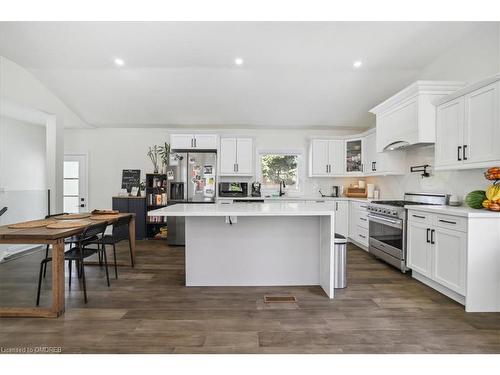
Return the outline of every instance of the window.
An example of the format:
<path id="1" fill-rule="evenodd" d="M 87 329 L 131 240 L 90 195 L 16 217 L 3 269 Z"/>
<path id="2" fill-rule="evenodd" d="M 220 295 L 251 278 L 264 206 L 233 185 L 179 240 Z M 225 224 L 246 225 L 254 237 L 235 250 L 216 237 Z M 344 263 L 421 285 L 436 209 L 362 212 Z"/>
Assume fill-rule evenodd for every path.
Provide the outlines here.
<path id="1" fill-rule="evenodd" d="M 279 190 L 279 185 L 281 181 L 285 181 L 287 191 L 299 191 L 299 171 L 301 168 L 301 154 L 299 153 L 262 152 L 260 155 L 260 169 L 262 186 L 263 190 Z"/>

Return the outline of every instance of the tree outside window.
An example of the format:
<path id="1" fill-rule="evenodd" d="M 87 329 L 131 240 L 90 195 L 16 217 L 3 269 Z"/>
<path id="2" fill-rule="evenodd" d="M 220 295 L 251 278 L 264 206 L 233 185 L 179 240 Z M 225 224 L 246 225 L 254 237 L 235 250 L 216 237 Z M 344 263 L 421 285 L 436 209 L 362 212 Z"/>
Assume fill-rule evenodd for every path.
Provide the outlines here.
<path id="1" fill-rule="evenodd" d="M 290 190 L 298 190 L 298 155 L 288 154 L 263 154 L 261 158 L 262 184 L 264 189 L 271 189 L 278 188 L 281 181 L 285 181 L 286 186 Z"/>

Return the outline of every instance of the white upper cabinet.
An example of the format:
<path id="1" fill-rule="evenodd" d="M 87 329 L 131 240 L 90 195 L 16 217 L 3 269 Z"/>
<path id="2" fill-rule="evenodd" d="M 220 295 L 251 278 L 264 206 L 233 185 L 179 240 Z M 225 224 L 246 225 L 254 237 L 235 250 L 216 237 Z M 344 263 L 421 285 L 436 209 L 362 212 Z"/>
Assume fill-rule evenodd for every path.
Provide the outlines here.
<path id="1" fill-rule="evenodd" d="M 436 116 L 436 109 L 433 103 L 435 100 L 451 93 L 464 86 L 463 82 L 433 81 L 417 81 L 369 111 L 376 115 L 376 150 L 379 152 L 401 148 L 420 143 L 435 143 Z"/>
<path id="2" fill-rule="evenodd" d="M 309 177 L 328 177 L 336 175 L 343 175 L 343 152 L 344 140 L 318 139 L 312 139 L 310 146 L 310 160 Z"/>
<path id="3" fill-rule="evenodd" d="M 376 132 L 371 132 L 363 140 L 363 157 L 364 175 L 401 175 L 407 173 L 406 157 L 406 153 L 401 151 L 397 151 L 377 152 L 376 147 Z"/>
<path id="4" fill-rule="evenodd" d="M 437 108 L 437 120 L 435 154 L 435 169 L 460 169 L 483 168 L 497 165 L 500 161 L 500 148 L 497 143 L 500 138 L 499 104 L 500 98 L 499 94 L 500 88 L 500 74 L 460 90 L 436 102 Z"/>
<path id="5" fill-rule="evenodd" d="M 170 145 L 172 150 L 217 150 L 218 137 L 216 134 L 170 134 Z"/>
<path id="6" fill-rule="evenodd" d="M 231 176 L 253 176 L 253 142 L 252 138 L 221 138 L 220 143 L 220 175 Z"/>

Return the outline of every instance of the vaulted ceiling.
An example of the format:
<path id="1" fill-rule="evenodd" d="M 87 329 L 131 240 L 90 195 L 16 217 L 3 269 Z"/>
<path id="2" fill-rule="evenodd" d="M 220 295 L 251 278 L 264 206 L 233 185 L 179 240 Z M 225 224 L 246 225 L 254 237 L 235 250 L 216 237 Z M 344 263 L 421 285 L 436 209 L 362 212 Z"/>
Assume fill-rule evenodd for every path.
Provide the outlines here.
<path id="1" fill-rule="evenodd" d="M 479 25 L 469 22 L 120 22 L 0 22 L 0 54 L 27 68 L 88 123 L 95 126 L 245 127 L 328 128 L 366 128 L 374 122 L 368 110 L 419 77 L 421 69 Z M 122 68 L 115 65 L 114 58 L 122 58 L 126 64 Z M 364 64 L 358 69 L 353 68 L 354 60 L 361 60 Z M 233 62 L 238 56 L 245 61 L 239 67 Z"/>

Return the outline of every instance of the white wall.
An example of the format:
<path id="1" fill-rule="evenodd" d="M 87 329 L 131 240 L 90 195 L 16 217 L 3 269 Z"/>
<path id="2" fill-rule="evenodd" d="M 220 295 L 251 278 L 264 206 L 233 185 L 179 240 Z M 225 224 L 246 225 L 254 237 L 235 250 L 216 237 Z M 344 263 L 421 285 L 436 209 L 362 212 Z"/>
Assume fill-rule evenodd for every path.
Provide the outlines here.
<path id="1" fill-rule="evenodd" d="M 7 205 L 8 210 L 0 219 L 0 225 L 27 220 L 38 219 L 46 215 L 47 209 L 46 148 L 46 136 L 45 127 L 5 117 L 0 117 L 0 185 L 4 190 L 1 194 L 0 208 Z M 24 249 L 22 245 L 0 245 L 0 260 L 5 256 Z"/>
<path id="2" fill-rule="evenodd" d="M 44 113 L 51 119 L 47 125 L 47 187 L 51 189 L 51 193 L 53 205 L 53 211 L 61 211 L 63 206 L 62 190 L 63 184 L 63 153 L 64 147 L 63 126 L 90 127 L 80 118 L 28 71 L 10 60 L 0 56 L 0 113 L 7 102 L 17 106 Z M 2 198 L 1 187 L 0 185 L 0 201 Z"/>
<path id="3" fill-rule="evenodd" d="M 81 153 L 88 154 L 89 162 L 89 209 L 111 207 L 111 197 L 115 195 L 120 191 L 121 183 L 121 174 L 123 169 L 140 169 L 142 178 L 148 173 L 152 173 L 152 165 L 146 154 L 148 147 L 155 144 L 160 145 L 164 142 L 169 142 L 169 130 L 156 128 L 132 129 L 100 128 L 102 129 L 66 129 L 64 142 L 65 148 L 65 153 Z M 305 165 L 307 169 L 307 158 L 310 136 L 326 135 L 324 136 L 342 135 L 347 132 L 296 130 L 241 130 L 214 130 L 213 132 L 222 135 L 249 136 L 254 138 L 256 152 L 260 149 L 287 150 L 302 150 L 306 161 Z M 302 178 L 305 178 L 304 189 L 301 193 L 306 195 L 317 194 L 318 187 L 323 187 L 324 193 L 331 193 L 331 185 L 346 185 L 355 179 L 325 179 L 321 178 L 311 179 L 306 176 L 308 171 L 304 169 Z M 242 181 L 253 181 L 253 179 L 243 178 L 233 178 Z M 188 132 L 197 130 L 185 130 Z M 228 178 L 220 180 L 232 180 Z"/>

